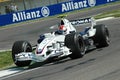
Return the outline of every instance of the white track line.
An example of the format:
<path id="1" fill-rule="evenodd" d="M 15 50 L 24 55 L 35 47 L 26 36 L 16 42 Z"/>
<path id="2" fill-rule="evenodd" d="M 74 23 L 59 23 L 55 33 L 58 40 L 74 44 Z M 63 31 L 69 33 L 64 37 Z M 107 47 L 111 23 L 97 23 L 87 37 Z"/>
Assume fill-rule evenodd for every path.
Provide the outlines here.
<path id="1" fill-rule="evenodd" d="M 10 77 L 12 77 L 17 75 L 24 74 L 24 73 L 30 72 L 30 71 L 37 70 L 37 69 L 44 68 L 44 67 L 37 67 L 38 68 L 28 69 L 28 70 L 17 70 L 17 67 L 16 70 L 14 71 L 14 69 L 12 69 L 14 72 L 11 72 L 11 74 L 8 74 L 0 77 L 0 80 L 3 80 Z M 0 72 L 1 75 L 1 72 Z M 20 72 L 21 71 L 21 72 Z M 5 72 L 4 73 L 5 73 Z M 12 75 L 11 75 L 12 74 Z"/>
<path id="2" fill-rule="evenodd" d="M 17 68 L 13 68 L 13 69 L 4 70 L 0 71 L 0 77 L 1 77 L 15 73 L 22 71 L 23 70 L 21 70 Z"/>

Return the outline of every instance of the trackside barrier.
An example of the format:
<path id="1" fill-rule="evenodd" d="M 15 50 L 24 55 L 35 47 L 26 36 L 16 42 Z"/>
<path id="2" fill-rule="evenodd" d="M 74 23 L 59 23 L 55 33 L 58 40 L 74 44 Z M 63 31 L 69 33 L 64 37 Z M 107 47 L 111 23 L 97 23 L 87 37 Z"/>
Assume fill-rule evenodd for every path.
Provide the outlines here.
<path id="1" fill-rule="evenodd" d="M 90 7 L 92 7 L 108 3 L 116 1 L 117 0 L 70 0 L 72 1 L 56 4 L 48 6 L 45 6 L 41 7 L 28 10 L 20 11 L 16 13 L 13 13 L 4 15 L 0 15 L 0 26 L 2 26 L 15 23 L 21 22 L 29 20 L 33 20 L 34 19 L 46 17 L 51 16 L 58 14 L 59 14 L 72 11 L 74 10 L 78 10 Z"/>

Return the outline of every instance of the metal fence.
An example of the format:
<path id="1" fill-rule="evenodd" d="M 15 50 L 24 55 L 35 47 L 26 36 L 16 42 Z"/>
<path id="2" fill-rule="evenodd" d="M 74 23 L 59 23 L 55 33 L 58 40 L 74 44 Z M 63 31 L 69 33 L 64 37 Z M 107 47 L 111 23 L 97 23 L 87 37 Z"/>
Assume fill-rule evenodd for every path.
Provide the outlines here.
<path id="1" fill-rule="evenodd" d="M 9 0 L 1 2 L 0 3 L 0 14 L 6 14 L 5 11 L 5 6 L 8 6 L 12 3 L 16 4 L 18 8 L 18 11 L 26 10 L 39 7 L 43 6 L 50 5 L 63 2 L 69 1 L 71 0 Z"/>

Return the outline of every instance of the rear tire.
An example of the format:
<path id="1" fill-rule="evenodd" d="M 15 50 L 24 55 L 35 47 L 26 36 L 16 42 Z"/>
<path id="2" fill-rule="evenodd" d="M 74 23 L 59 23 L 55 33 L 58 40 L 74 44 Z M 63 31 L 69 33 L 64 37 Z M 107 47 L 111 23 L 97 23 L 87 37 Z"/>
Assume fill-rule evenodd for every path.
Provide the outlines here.
<path id="1" fill-rule="evenodd" d="M 26 41 L 17 41 L 13 44 L 12 51 L 12 58 L 15 64 L 19 67 L 29 66 L 31 62 L 31 60 L 25 61 L 17 61 L 15 57 L 16 54 L 23 52 L 32 52 L 32 48 L 30 43 Z"/>
<path id="2" fill-rule="evenodd" d="M 85 44 L 83 38 L 80 34 L 76 33 L 72 33 L 74 34 L 70 34 L 66 35 L 65 40 L 65 45 L 70 49 L 72 53 L 69 57 L 72 59 L 80 58 L 84 56 L 85 52 Z"/>
<path id="3" fill-rule="evenodd" d="M 109 46 L 110 42 L 109 35 L 109 31 L 107 27 L 104 26 L 106 25 L 101 24 L 99 25 L 94 26 L 95 29 L 96 27 L 96 33 L 94 37 L 93 38 L 94 41 L 97 48 L 100 48 Z"/>

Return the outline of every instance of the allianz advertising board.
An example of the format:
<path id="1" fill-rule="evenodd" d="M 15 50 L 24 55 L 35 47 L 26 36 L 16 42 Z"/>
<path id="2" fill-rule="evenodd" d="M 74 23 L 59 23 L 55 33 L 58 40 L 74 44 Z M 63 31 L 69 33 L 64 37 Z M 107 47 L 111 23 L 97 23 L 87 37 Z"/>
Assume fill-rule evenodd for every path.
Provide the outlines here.
<path id="1" fill-rule="evenodd" d="M 41 7 L 28 10 L 18 12 L 4 15 L 0 15 L 0 26 L 2 26 L 6 25 L 20 22 L 28 20 L 31 20 L 44 17 L 52 16 L 54 15 L 63 13 L 75 10 L 79 10 L 84 8 L 93 7 L 99 5 L 105 4 L 108 3 L 116 1 L 114 0 L 70 0 L 72 1 L 57 4 L 48 6 L 45 6 Z"/>

